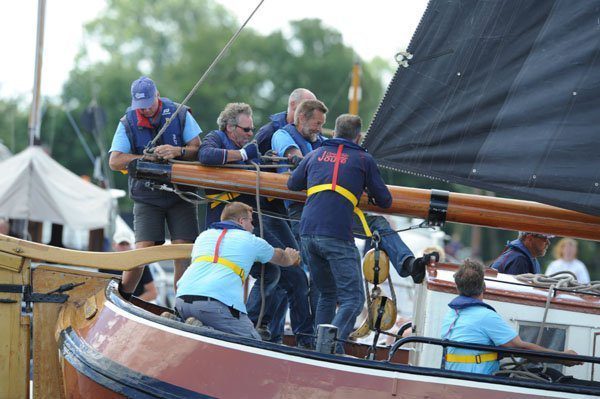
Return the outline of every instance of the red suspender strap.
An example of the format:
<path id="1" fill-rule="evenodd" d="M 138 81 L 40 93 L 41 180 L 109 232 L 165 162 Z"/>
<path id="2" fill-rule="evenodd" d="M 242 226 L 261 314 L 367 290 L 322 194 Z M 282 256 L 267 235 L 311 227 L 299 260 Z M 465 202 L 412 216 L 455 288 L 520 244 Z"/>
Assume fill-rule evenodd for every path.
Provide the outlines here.
<path id="1" fill-rule="evenodd" d="M 223 229 L 223 230 L 218 239 L 216 243 L 213 260 L 213 263 L 218 263 L 219 255 L 219 250 L 221 242 L 227 231 L 227 229 Z"/>
<path id="2" fill-rule="evenodd" d="M 337 183 L 338 177 L 339 166 L 342 152 L 343 148 L 343 144 L 339 144 L 337 152 L 336 154 L 334 168 L 332 180 L 332 190 L 335 191 Z"/>

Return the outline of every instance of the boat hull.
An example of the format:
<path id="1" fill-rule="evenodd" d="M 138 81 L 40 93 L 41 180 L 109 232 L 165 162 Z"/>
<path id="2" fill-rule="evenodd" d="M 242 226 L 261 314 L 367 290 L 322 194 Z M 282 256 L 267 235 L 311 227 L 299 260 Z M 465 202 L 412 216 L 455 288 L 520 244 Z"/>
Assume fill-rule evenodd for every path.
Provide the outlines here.
<path id="1" fill-rule="evenodd" d="M 106 397 L 101 388 L 107 389 L 119 397 L 203 398 L 208 397 L 231 398 L 312 398 L 316 397 L 373 398 L 479 398 L 483 396 L 487 399 L 500 398 L 582 398 L 586 395 L 523 387 L 519 383 L 501 384 L 499 379 L 473 375 L 323 354 L 235 337 L 165 319 L 144 311 L 120 299 L 110 288 L 106 292 L 110 298 L 103 303 L 96 300 L 98 309 L 93 317 L 86 319 L 84 307 L 68 309 L 60 328 L 60 350 L 63 357 L 63 374 L 66 394 L 68 398 L 93 397 Z M 97 392 L 90 386 L 96 383 Z"/>

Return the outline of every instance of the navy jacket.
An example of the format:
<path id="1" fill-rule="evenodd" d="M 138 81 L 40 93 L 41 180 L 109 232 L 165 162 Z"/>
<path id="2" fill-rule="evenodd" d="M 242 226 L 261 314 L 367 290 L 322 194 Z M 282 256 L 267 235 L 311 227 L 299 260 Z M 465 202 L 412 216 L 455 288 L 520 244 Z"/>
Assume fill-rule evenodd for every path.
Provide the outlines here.
<path id="1" fill-rule="evenodd" d="M 375 162 L 371 155 L 358 145 L 344 139 L 335 138 L 323 142 L 320 147 L 308 154 L 292 174 L 287 184 L 290 190 L 299 191 L 321 184 L 332 183 L 335 156 L 339 145 L 344 144 L 338 175 L 337 184 L 352 192 L 359 200 L 366 187 L 378 206 L 388 209 L 392 203 L 392 197 L 380 174 Z M 353 205 L 345 198 L 334 191 L 324 191 L 311 195 L 308 199 L 304 208 L 301 220 L 300 235 L 321 235 L 348 241 L 353 241 L 352 227 L 353 223 Z"/>
<path id="2" fill-rule="evenodd" d="M 202 164 L 209 165 L 223 165 L 227 163 L 245 164 L 249 164 L 250 160 L 245 162 L 240 160 L 233 162 L 227 162 L 227 150 L 239 150 L 240 148 L 236 145 L 227 137 L 226 133 L 220 130 L 215 130 L 208 133 L 203 140 L 198 153 L 199 160 Z M 206 220 L 206 226 L 219 221 L 225 202 L 213 207 L 212 203 L 207 205 Z M 256 208 L 255 196 L 242 194 L 233 199 L 229 198 L 224 199 L 242 202 Z M 223 193 L 222 191 L 206 189 L 205 192 L 207 196 Z"/>
<path id="3" fill-rule="evenodd" d="M 533 257 L 529 251 L 519 239 L 517 239 L 508 243 L 506 250 L 495 260 L 491 267 L 497 270 L 501 273 L 515 275 L 527 273 L 533 273 L 537 274 L 541 273 L 541 268 L 539 262 Z"/>
<path id="4" fill-rule="evenodd" d="M 278 130 L 284 127 L 287 123 L 287 112 L 284 111 L 270 116 L 270 122 L 260 128 L 255 138 L 259 147 L 260 154 L 266 154 L 271 149 L 271 140 L 274 133 Z"/>

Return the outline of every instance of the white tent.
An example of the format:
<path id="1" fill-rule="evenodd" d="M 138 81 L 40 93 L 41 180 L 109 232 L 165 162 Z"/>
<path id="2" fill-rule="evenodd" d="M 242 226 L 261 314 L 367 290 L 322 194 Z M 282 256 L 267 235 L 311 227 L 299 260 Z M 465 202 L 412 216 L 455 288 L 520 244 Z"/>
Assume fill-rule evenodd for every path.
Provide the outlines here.
<path id="1" fill-rule="evenodd" d="M 77 229 L 95 229 L 105 227 L 109 222 L 112 197 L 108 190 L 104 190 L 82 179 L 61 165 L 44 152 L 40 147 L 33 146 L 10 158 L 0 161 L 0 217 L 7 217 L 41 222 L 45 221 L 65 225 Z"/>
<path id="2" fill-rule="evenodd" d="M 0 161 L 1 161 L 8 158 L 12 156 L 12 154 L 8 148 L 3 144 L 0 141 Z"/>

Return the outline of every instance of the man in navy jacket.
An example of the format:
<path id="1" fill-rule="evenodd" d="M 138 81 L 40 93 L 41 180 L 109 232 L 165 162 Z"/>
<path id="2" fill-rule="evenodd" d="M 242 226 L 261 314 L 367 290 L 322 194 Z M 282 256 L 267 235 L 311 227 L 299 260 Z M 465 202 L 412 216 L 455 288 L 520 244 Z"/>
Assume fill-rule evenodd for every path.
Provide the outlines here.
<path id="1" fill-rule="evenodd" d="M 537 257 L 544 256 L 550 243 L 551 236 L 545 234 L 541 234 L 528 232 L 519 232 L 518 238 L 508 243 L 507 247 L 499 257 L 494 262 L 491 267 L 498 270 L 501 273 L 516 275 L 520 274 L 529 273 L 540 274 L 541 270 Z"/>
<path id="2" fill-rule="evenodd" d="M 300 226 L 301 244 L 301 253 L 320 292 L 315 320 L 317 325 L 331 323 L 338 327 L 338 338 L 345 341 L 354 326 L 356 318 L 361 311 L 364 303 L 364 291 L 360 263 L 360 255 L 354 243 L 352 228 L 354 213 L 361 215 L 355 204 L 366 189 L 377 205 L 383 208 L 389 208 L 392 203 L 392 197 L 381 176 L 374 160 L 359 144 L 362 124 L 358 116 L 345 114 L 338 117 L 335 124 L 335 134 L 333 139 L 324 141 L 320 147 L 306 155 L 288 181 L 288 189 L 296 191 L 307 190 L 308 197 L 302 214 Z M 337 352 L 343 353 L 342 345 L 338 343 Z M 339 308 L 336 313 L 336 307 L 339 303 Z"/>

